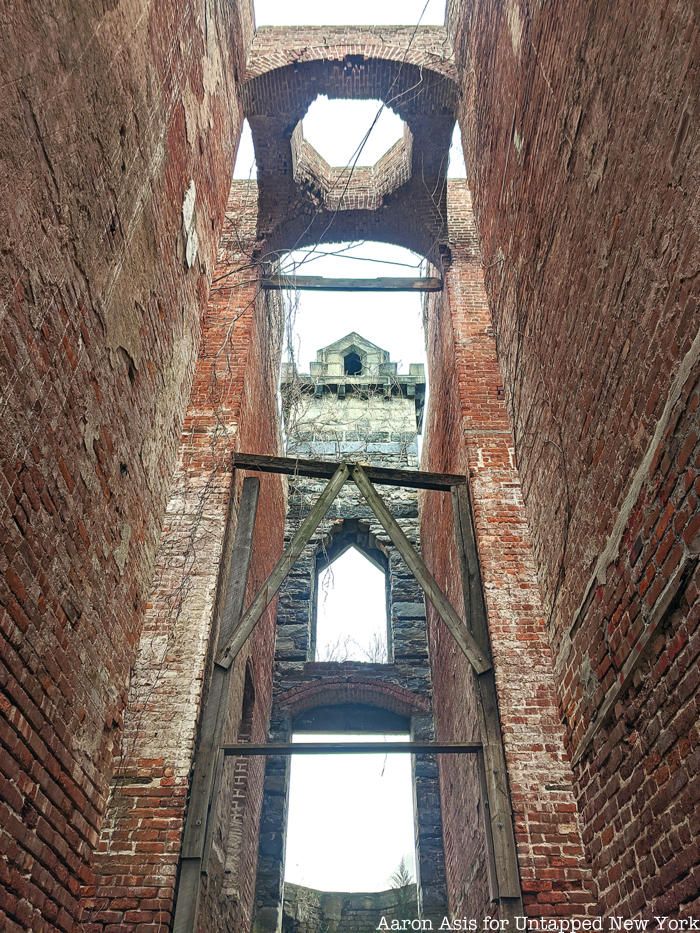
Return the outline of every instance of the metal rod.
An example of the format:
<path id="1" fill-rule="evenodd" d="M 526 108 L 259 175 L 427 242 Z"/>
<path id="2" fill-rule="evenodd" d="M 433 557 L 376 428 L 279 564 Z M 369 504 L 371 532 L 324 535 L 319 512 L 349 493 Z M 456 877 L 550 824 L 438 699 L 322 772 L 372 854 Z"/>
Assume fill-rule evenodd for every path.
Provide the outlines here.
<path id="1" fill-rule="evenodd" d="M 220 749 L 225 756 L 279 756 L 327 754 L 405 753 L 416 754 L 479 754 L 482 750 L 481 743 L 392 742 L 322 742 L 320 743 L 279 743 L 257 744 L 244 743 L 223 745 Z"/>

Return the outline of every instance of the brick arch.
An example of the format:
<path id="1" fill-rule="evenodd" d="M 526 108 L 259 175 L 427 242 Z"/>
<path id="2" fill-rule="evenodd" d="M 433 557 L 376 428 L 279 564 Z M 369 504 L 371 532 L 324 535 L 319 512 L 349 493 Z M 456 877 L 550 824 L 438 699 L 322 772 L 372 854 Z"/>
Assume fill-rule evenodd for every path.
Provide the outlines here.
<path id="1" fill-rule="evenodd" d="M 445 54 L 445 49 L 449 48 L 444 27 L 420 27 L 417 31 L 413 26 L 395 27 L 369 27 L 355 26 L 349 31 L 347 27 L 307 27 L 292 30 L 288 27 L 263 27 L 256 32 L 245 76 L 246 80 L 266 73 L 275 68 L 313 61 L 332 60 L 385 59 L 423 68 L 429 68 L 452 80 L 456 80 L 457 74 L 452 54 Z"/>
<path id="2" fill-rule="evenodd" d="M 417 713 L 429 712 L 430 706 L 426 699 L 399 685 L 376 682 L 361 676 L 355 677 L 345 674 L 334 678 L 328 677 L 322 682 L 308 683 L 281 693 L 279 699 L 280 708 L 292 717 L 317 707 L 345 704 L 366 705 L 382 709 L 407 717 Z M 330 666 L 324 663 L 325 668 Z"/>
<path id="3" fill-rule="evenodd" d="M 243 88 L 243 104 L 246 112 L 257 116 L 284 114 L 288 121 L 295 123 L 303 117 L 311 103 L 321 94 L 333 99 L 382 100 L 409 125 L 428 113 L 453 118 L 456 105 L 456 86 L 453 81 L 430 67 L 419 67 L 385 57 L 345 56 L 337 58 L 319 58 L 272 69 L 248 80 Z"/>
<path id="4" fill-rule="evenodd" d="M 361 240 L 383 243 L 408 249 L 429 261 L 438 269 L 442 268 L 442 257 L 449 251 L 444 239 L 443 218 L 438 215 L 432 203 L 411 211 L 405 210 L 388 213 L 369 210 L 348 211 L 336 213 L 320 209 L 313 217 L 310 211 L 300 216 L 280 217 L 274 228 L 266 237 L 263 233 L 262 245 L 256 258 L 269 261 L 284 253 L 317 245 L 328 245 Z"/>
<path id="5" fill-rule="evenodd" d="M 439 266 L 440 248 L 446 246 L 446 172 L 457 101 L 451 61 L 444 54 L 444 30 L 421 31 L 409 42 L 412 31 L 390 29 L 364 32 L 349 44 L 342 32 L 329 37 L 308 29 L 294 31 L 281 46 L 264 36 L 254 44 L 242 93 L 244 110 L 252 131 L 258 169 L 259 213 L 257 258 L 271 258 L 275 253 L 316 244 L 363 238 L 408 247 Z M 406 124 L 404 138 L 371 167 L 355 168 L 350 176 L 327 164 L 304 139 L 299 124 L 312 101 L 321 94 L 340 99 L 379 99 L 387 102 Z"/>

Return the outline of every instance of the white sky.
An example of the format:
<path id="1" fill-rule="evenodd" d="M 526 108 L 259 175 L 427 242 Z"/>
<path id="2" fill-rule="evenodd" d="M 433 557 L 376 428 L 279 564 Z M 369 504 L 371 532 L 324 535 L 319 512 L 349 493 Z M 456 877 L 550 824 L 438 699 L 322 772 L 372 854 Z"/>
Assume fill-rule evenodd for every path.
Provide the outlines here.
<path id="1" fill-rule="evenodd" d="M 285 0 L 254 0 L 256 26 L 277 25 L 416 25 L 425 6 L 425 11 L 420 21 L 421 25 L 444 25 L 445 15 L 445 0 L 415 0 L 355 0 L 351 3 L 325 0 Z"/>
<path id="2" fill-rule="evenodd" d="M 377 891 L 390 887 L 390 878 L 403 856 L 414 874 L 413 808 L 410 755 L 360 755 L 292 757 L 285 880 L 323 890 L 346 891 Z M 307 372 L 316 351 L 354 330 L 388 351 L 400 372 L 407 372 L 409 363 L 426 361 L 419 294 L 300 292 L 291 342 L 299 371 Z M 368 0 L 354 0 L 351 4 L 321 0 L 255 0 L 256 25 L 416 25 L 444 25 L 445 0 Z M 334 586 L 318 603 L 321 617 L 338 626 L 352 621 L 363 640 L 375 626 L 377 598 L 384 607 L 384 582 L 380 573 L 363 557 L 349 552 L 346 560 L 333 565 Z M 332 166 L 350 163 L 379 110 L 380 102 L 318 99 L 313 102 L 303 121 L 305 135 Z M 407 250 L 387 244 L 362 243 L 341 255 L 320 255 L 338 250 L 337 246 L 323 245 L 316 254 L 293 253 L 282 271 L 291 272 L 296 262 L 299 274 L 339 277 L 415 276 L 421 274 L 420 258 Z M 357 165 L 373 164 L 402 134 L 402 120 L 386 108 L 364 146 Z M 251 132 L 245 121 L 234 169 L 234 179 L 257 178 Z M 455 129 L 448 168 L 449 178 L 464 178 L 466 173 L 458 133 Z M 302 736 L 301 741 L 346 739 L 350 736 Z M 364 735 L 359 740 L 382 739 Z"/>
<path id="3" fill-rule="evenodd" d="M 365 662 L 380 659 L 373 651 L 374 647 L 381 646 L 386 656 L 387 629 L 385 583 L 385 574 L 376 567 L 354 547 L 349 549 L 321 573 L 318 580 L 316 654 L 318 660 L 352 660 Z"/>
<path id="4" fill-rule="evenodd" d="M 390 879 L 403 856 L 414 878 L 414 844 L 411 757 L 406 754 L 373 754 L 292 756 L 290 798 L 284 880 L 322 890 L 358 892 L 384 890 L 391 887 Z M 293 741 L 407 741 L 407 735 L 320 735 L 298 734 Z"/>
<path id="5" fill-rule="evenodd" d="M 357 166 L 371 166 L 377 161 L 402 137 L 404 124 L 400 117 L 388 107 L 383 107 L 380 100 L 337 100 L 321 95 L 312 102 L 302 122 L 304 138 L 315 147 L 319 154 L 332 166 L 352 165 L 355 160 Z M 338 132 L 338 122 L 342 119 L 343 132 Z"/>
<path id="6" fill-rule="evenodd" d="M 292 347 L 299 372 L 309 372 L 309 362 L 315 359 L 317 350 L 354 331 L 388 351 L 393 362 L 397 362 L 399 373 L 407 373 L 409 364 L 425 362 L 425 342 L 422 321 L 421 298 L 418 293 L 367 293 L 298 291 L 298 305 L 293 313 L 293 330 Z M 368 242 L 355 245 L 348 249 L 334 245 L 323 245 L 315 252 L 301 251 L 291 254 L 282 267 L 284 271 L 293 272 L 295 268 L 298 274 L 338 277 L 416 276 L 420 274 L 420 257 L 401 247 Z"/>
<path id="7" fill-rule="evenodd" d="M 310 106 L 303 120 L 304 136 L 313 142 L 320 154 L 333 166 L 337 167 L 349 164 L 367 134 L 380 107 L 380 102 L 372 100 L 332 100 L 320 95 Z M 363 146 L 357 165 L 374 164 L 401 135 L 403 123 L 389 108 L 385 107 Z M 233 173 L 234 179 L 246 180 L 257 178 L 252 134 L 247 119 L 243 126 Z M 466 170 L 458 127 L 455 125 L 450 148 L 447 177 L 457 179 L 466 177 Z"/>

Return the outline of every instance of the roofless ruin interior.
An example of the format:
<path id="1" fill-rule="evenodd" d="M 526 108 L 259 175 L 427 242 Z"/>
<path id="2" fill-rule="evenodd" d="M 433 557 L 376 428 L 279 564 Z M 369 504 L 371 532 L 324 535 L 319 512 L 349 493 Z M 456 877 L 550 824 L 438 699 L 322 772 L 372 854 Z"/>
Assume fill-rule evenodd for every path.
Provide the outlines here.
<path id="1" fill-rule="evenodd" d="M 26 0 L 3 10 L 0 235 L 2 326 L 0 334 L 0 930 L 15 933 L 367 933 L 380 930 L 469 930 L 476 933 L 685 932 L 700 926 L 699 688 L 700 144 L 697 115 L 700 39 L 696 8 L 685 0 L 352 0 Z"/>

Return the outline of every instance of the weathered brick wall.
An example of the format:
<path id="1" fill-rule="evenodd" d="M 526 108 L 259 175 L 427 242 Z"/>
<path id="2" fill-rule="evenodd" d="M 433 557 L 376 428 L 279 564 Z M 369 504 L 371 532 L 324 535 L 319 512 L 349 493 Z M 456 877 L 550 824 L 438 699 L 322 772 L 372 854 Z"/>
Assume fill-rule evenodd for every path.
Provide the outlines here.
<path id="1" fill-rule="evenodd" d="M 551 641 L 563 720 L 576 766 L 577 792 L 585 819 L 584 835 L 604 906 L 621 913 L 692 913 L 700 849 L 691 815 L 698 796 L 697 609 L 697 438 L 699 203 L 700 162 L 694 104 L 697 97 L 699 44 L 695 11 L 685 2 L 636 5 L 576 2 L 538 8 L 481 0 L 468 4 L 455 0 L 448 13 L 463 90 L 462 130 L 494 324 Z M 602 728 L 583 746 L 591 723 L 603 720 Z"/>
<path id="2" fill-rule="evenodd" d="M 230 169 L 240 117 L 237 83 L 250 31 L 250 15 L 231 3 L 81 3 L 10 4 L 3 11 L 0 237 L 0 291 L 3 297 L 1 370 L 3 547 L 0 556 L 1 663 L 0 782 L 0 925 L 5 929 L 71 929 L 79 912 L 78 891 L 98 836 L 114 748 L 125 703 L 128 672 L 134 658 L 199 338 L 199 328 L 230 183 Z M 186 265 L 181 206 L 192 181 L 196 190 L 194 221 L 199 242 L 193 266 Z"/>
<path id="3" fill-rule="evenodd" d="M 525 910 L 535 915 L 584 915 L 594 907 L 589 872 L 585 860 L 552 674 L 552 663 L 513 451 L 513 442 L 501 389 L 501 380 L 468 191 L 465 182 L 450 182 L 448 190 L 448 229 L 452 260 L 445 270 L 445 291 L 430 298 L 427 312 L 431 393 L 422 468 L 469 473 L 476 532 L 489 619 L 505 753 L 508 766 Z M 441 772 L 451 910 L 477 916 L 486 910 L 483 872 L 477 878 L 464 854 L 474 837 L 482 850 L 477 820 L 478 786 L 466 768 L 446 763 Z M 429 628 L 438 739 L 468 740 L 479 736 L 473 708 L 471 672 L 431 610 Z M 456 607 L 462 604 L 459 564 L 454 550 L 450 499 L 442 494 L 426 494 L 422 509 L 422 538 L 426 559 Z"/>
<path id="4" fill-rule="evenodd" d="M 232 451 L 270 452 L 278 450 L 277 387 L 282 328 L 281 305 L 259 289 L 257 270 L 246 266 L 256 227 L 256 188 L 254 183 L 233 182 L 192 391 L 183 431 L 180 459 L 168 506 L 152 592 L 131 684 L 122 745 L 100 847 L 96 880 L 84 889 L 90 923 L 85 928 L 131 930 L 139 924 L 159 925 L 170 922 L 186 795 L 202 692 L 207 677 L 213 618 L 230 496 L 240 492 L 240 473 L 232 489 Z M 240 898 L 234 902 L 221 896 L 225 857 L 224 838 L 230 815 L 228 791 L 235 780 L 231 768 L 226 771 L 214 817 L 214 843 L 200 916 L 201 929 L 214 929 L 224 909 L 236 929 L 244 929 L 251 904 L 262 775 L 262 765 L 252 761 L 248 781 L 251 814 L 240 862 Z M 250 658 L 255 697 L 252 730 L 253 740 L 264 740 L 269 713 L 274 632 L 274 606 L 267 613 L 233 670 L 228 736 L 234 741 L 240 723 L 246 660 Z M 249 591 L 259 586 L 280 552 L 284 517 L 284 487 L 280 477 L 262 477 Z"/>

